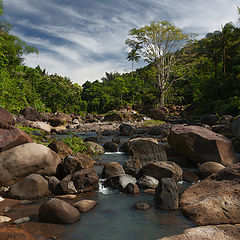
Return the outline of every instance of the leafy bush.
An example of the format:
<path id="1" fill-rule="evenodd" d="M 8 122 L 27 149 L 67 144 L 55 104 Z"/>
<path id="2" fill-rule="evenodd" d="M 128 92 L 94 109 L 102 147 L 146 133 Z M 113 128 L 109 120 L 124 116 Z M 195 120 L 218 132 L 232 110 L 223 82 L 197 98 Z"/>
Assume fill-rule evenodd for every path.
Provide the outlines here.
<path id="1" fill-rule="evenodd" d="M 83 140 L 82 138 L 78 137 L 68 137 L 61 140 L 66 143 L 73 151 L 73 153 L 77 153 L 79 152 L 83 154 L 89 154 L 89 151 L 87 145 Z"/>

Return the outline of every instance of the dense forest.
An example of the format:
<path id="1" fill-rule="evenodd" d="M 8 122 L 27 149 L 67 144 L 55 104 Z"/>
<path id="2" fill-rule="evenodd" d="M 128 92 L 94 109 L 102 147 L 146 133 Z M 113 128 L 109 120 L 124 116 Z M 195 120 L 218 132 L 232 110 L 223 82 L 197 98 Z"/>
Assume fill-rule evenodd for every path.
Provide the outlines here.
<path id="1" fill-rule="evenodd" d="M 24 65 L 23 54 L 38 54 L 38 50 L 34 47 L 28 45 L 16 36 L 11 34 L 12 26 L 4 20 L 4 14 L 2 1 L 0 1 L 0 12 L 1 16 L 0 23 L 0 106 L 16 113 L 26 106 L 32 106 L 41 112 L 61 112 L 78 114 L 85 112 L 105 113 L 111 110 L 129 106 L 141 111 L 146 111 L 150 108 L 158 106 L 179 105 L 193 106 L 195 115 L 204 113 L 215 112 L 220 115 L 225 114 L 238 115 L 240 106 L 240 28 L 231 23 L 227 23 L 219 30 L 207 34 L 204 38 L 197 40 L 192 36 L 184 34 L 181 30 L 165 21 L 154 23 L 141 29 L 132 29 L 129 33 L 129 39 L 125 42 L 132 49 L 123 61 L 129 60 L 129 64 L 133 64 L 131 73 L 106 72 L 102 78 L 93 82 L 86 81 L 82 86 L 72 82 L 69 78 L 60 76 L 56 74 L 52 75 L 48 74 L 46 70 L 39 67 L 33 68 Z M 172 48 L 159 49 L 158 53 L 153 52 L 149 55 L 149 40 L 151 45 L 155 44 L 153 50 L 157 46 L 161 46 L 168 41 L 168 46 L 173 42 Z M 141 56 L 146 62 L 146 66 L 134 71 L 134 65 Z M 166 29 L 172 33 L 171 38 L 166 33 Z"/>

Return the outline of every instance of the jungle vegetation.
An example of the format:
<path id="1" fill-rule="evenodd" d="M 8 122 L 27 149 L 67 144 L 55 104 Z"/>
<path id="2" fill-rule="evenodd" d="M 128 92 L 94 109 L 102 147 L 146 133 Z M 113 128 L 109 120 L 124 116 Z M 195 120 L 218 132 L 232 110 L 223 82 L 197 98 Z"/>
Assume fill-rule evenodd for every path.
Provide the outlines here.
<path id="1" fill-rule="evenodd" d="M 61 112 L 78 114 L 85 112 L 105 113 L 111 110 L 129 106 L 146 112 L 150 107 L 173 105 L 194 105 L 194 113 L 199 114 L 213 112 L 220 114 L 230 114 L 235 115 L 239 114 L 240 102 L 240 28 L 232 23 L 227 23 L 219 30 L 209 33 L 204 38 L 196 40 L 193 35 L 184 33 L 181 29 L 164 20 L 159 21 L 138 29 L 129 30 L 129 38 L 125 42 L 131 49 L 123 61 L 129 61 L 132 67 L 132 71 L 128 73 L 106 72 L 102 78 L 92 82 L 87 81 L 81 86 L 67 78 L 56 74 L 52 75 L 48 74 L 46 69 L 42 69 L 38 66 L 33 68 L 24 65 L 23 54 L 39 54 L 36 48 L 27 44 L 16 36 L 11 33 L 12 26 L 4 20 L 3 1 L 0 2 L 0 106 L 14 113 L 18 113 L 23 107 L 32 106 L 41 112 Z M 134 64 L 141 58 L 146 61 L 146 66 L 134 70 Z"/>

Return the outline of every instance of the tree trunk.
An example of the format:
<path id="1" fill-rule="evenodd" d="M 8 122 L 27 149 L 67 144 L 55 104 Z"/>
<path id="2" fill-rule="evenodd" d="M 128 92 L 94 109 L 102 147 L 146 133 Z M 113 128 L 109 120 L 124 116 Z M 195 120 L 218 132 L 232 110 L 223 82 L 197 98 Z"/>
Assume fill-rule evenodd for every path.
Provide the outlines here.
<path id="1" fill-rule="evenodd" d="M 161 91 L 160 100 L 160 107 L 164 107 L 165 103 L 164 93 L 162 92 Z"/>
<path id="2" fill-rule="evenodd" d="M 132 59 L 132 78 L 133 76 L 133 63 L 134 61 Z"/>

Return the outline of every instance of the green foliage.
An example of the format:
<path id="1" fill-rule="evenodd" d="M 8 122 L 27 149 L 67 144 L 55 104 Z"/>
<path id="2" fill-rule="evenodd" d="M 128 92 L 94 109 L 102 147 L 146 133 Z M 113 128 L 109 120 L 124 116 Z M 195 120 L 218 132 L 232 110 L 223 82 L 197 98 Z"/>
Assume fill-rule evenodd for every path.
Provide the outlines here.
<path id="1" fill-rule="evenodd" d="M 77 153 L 79 152 L 83 154 L 89 154 L 88 148 L 86 143 L 84 142 L 82 138 L 78 137 L 66 137 L 68 138 L 63 138 L 62 141 L 66 143 L 73 151 L 73 153 Z"/>
<path id="2" fill-rule="evenodd" d="M 47 142 L 46 138 L 46 134 L 43 130 L 30 128 L 31 127 L 17 126 L 17 127 L 29 135 L 34 141 L 35 142 L 41 144 Z"/>
<path id="3" fill-rule="evenodd" d="M 135 49 L 139 46 L 140 51 L 145 61 L 153 65 L 157 74 L 157 81 L 158 91 L 159 105 L 164 106 L 165 95 L 171 87 L 177 76 L 176 72 L 182 72 L 179 78 L 182 78 L 184 70 L 186 71 L 186 66 L 179 65 L 180 59 L 176 55 L 177 51 L 181 49 L 190 39 L 190 35 L 182 33 L 182 30 L 176 27 L 172 24 L 167 21 L 160 21 L 156 22 L 152 22 L 149 26 L 145 26 L 138 29 L 134 28 L 130 30 L 129 34 L 131 38 L 126 40 L 126 44 L 134 49 Z M 175 78 L 171 78 L 171 73 L 175 73 Z"/>
<path id="4" fill-rule="evenodd" d="M 159 104 L 189 105 L 193 103 L 196 107 L 193 114 L 203 114 L 207 112 L 215 112 L 219 114 L 230 114 L 235 115 L 239 114 L 240 97 L 240 28 L 230 23 L 225 24 L 220 31 L 209 33 L 203 38 L 197 41 L 192 41 L 192 36 L 184 33 L 177 27 L 166 21 L 153 22 L 148 26 L 130 30 L 129 34 L 130 38 L 125 43 L 132 48 L 128 54 L 127 59 L 132 62 L 132 73 L 106 72 L 105 76 L 93 82 L 86 81 L 82 87 L 76 83 L 72 83 L 70 79 L 56 74 L 52 75 L 47 74 L 46 70 L 39 67 L 31 68 L 24 65 L 23 55 L 33 53 L 38 55 L 38 50 L 32 46 L 27 45 L 24 41 L 11 34 L 12 26 L 4 20 L 3 1 L 0 1 L 0 106 L 14 113 L 18 113 L 23 108 L 27 106 L 33 106 L 40 112 L 62 112 L 82 115 L 86 112 L 106 113 L 112 110 L 118 110 L 127 106 L 136 106 L 145 112 Z M 133 63 L 138 61 L 140 56 L 149 64 L 144 67 L 133 71 Z"/>
<path id="5" fill-rule="evenodd" d="M 157 120 L 146 120 L 148 121 L 144 121 L 143 126 L 156 126 L 161 125 L 167 123 L 165 121 Z"/>

